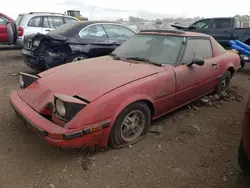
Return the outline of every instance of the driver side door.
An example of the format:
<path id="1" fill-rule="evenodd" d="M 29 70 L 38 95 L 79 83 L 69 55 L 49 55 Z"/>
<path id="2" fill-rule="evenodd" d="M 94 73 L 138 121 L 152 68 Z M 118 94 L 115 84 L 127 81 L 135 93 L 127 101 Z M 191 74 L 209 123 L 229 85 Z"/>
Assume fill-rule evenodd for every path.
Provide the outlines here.
<path id="1" fill-rule="evenodd" d="M 8 21 L 8 19 L 2 16 L 0 16 L 0 42 L 9 42 L 8 34 L 7 30 L 7 26 L 6 25 Z"/>
<path id="2" fill-rule="evenodd" d="M 216 60 L 213 56 L 213 52 L 210 40 L 209 38 L 193 38 L 188 38 L 187 42 L 183 57 L 180 63 L 181 64 L 173 69 L 176 75 L 176 96 L 175 100 L 177 106 L 181 106 L 201 96 L 206 94 L 214 89 L 217 83 L 216 81 L 218 73 L 218 66 Z M 193 57 L 197 57 L 202 59 L 206 62 L 201 66 L 194 64 L 188 66 L 192 61 Z"/>

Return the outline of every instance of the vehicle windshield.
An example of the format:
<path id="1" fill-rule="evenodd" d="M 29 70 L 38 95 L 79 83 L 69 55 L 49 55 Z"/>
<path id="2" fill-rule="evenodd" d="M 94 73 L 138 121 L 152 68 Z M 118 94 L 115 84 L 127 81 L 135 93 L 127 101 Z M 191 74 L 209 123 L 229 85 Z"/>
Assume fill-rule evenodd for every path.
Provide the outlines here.
<path id="1" fill-rule="evenodd" d="M 116 55 L 117 57 L 132 59 L 135 57 L 142 59 L 146 59 L 154 63 L 161 64 L 168 64 L 175 65 L 176 63 L 177 58 L 182 45 L 183 37 L 179 36 L 161 35 L 160 35 L 138 34 L 133 37 L 114 50 L 112 54 Z"/>

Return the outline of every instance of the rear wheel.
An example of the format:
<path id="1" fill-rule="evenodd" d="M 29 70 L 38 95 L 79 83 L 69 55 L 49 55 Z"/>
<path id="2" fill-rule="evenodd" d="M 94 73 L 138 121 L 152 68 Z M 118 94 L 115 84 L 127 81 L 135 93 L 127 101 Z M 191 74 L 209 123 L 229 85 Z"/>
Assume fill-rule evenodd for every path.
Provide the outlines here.
<path id="1" fill-rule="evenodd" d="M 147 132 L 150 125 L 151 117 L 151 112 L 149 108 L 146 103 L 142 102 L 137 102 L 132 104 L 127 107 L 120 113 L 115 122 L 112 128 L 110 136 L 109 143 L 113 148 L 118 148 L 125 147 L 129 145 L 131 145 L 139 141 Z"/>
<path id="2" fill-rule="evenodd" d="M 227 91 L 230 85 L 231 79 L 231 75 L 230 71 L 227 71 L 221 76 L 220 81 L 216 88 L 216 93 L 219 94 L 224 95 Z"/>

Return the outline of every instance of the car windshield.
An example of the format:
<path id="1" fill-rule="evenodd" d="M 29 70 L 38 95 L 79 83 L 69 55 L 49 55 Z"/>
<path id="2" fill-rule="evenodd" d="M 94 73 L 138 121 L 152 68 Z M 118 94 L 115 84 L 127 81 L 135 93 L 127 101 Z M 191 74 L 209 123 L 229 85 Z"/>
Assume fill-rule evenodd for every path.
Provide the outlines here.
<path id="1" fill-rule="evenodd" d="M 168 64 L 175 65 L 180 50 L 182 45 L 183 37 L 179 36 L 161 35 L 138 34 L 133 37 L 124 43 L 111 53 L 119 57 L 127 59 L 146 59 L 151 62 L 159 64 Z"/>

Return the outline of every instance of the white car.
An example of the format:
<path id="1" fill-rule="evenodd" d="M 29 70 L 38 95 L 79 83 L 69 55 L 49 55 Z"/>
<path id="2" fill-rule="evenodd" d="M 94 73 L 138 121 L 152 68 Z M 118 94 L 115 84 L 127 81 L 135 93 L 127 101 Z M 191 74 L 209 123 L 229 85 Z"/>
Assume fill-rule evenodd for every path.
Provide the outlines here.
<path id="1" fill-rule="evenodd" d="M 16 20 L 16 25 L 18 30 L 18 34 L 17 38 L 16 43 L 19 46 L 23 46 L 23 40 L 25 35 L 33 34 L 38 33 L 45 34 L 62 25 L 72 21 L 80 21 L 80 20 L 74 17 L 68 16 L 64 14 L 57 13 L 43 12 L 29 12 L 31 13 L 19 14 Z"/>

